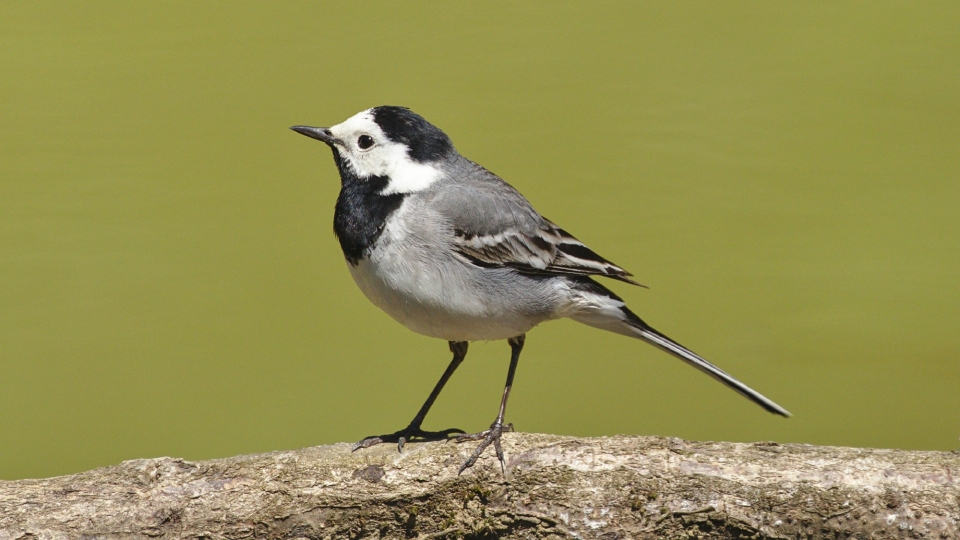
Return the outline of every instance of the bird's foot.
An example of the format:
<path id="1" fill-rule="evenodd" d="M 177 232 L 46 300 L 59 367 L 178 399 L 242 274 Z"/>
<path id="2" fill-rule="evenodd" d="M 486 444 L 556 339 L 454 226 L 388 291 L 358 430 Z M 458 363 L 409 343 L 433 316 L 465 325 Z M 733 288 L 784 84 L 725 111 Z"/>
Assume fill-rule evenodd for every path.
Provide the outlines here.
<path id="1" fill-rule="evenodd" d="M 422 442 L 448 440 L 451 435 L 460 434 L 465 434 L 463 430 L 453 428 L 441 431 L 432 432 L 422 430 L 419 425 L 412 424 L 404 429 L 394 433 L 376 436 L 370 436 L 356 443 L 352 447 L 352 451 L 370 447 L 382 443 L 398 443 L 398 452 L 402 452 L 404 446 L 406 442 Z"/>
<path id="2" fill-rule="evenodd" d="M 460 435 L 455 438 L 455 443 L 460 443 L 473 440 L 481 440 L 480 444 L 470 457 L 462 464 L 458 472 L 458 476 L 467 469 L 473 466 L 486 448 L 493 444 L 495 451 L 503 472 L 505 475 L 505 461 L 503 452 L 501 446 L 501 435 L 506 432 L 513 432 L 513 424 L 503 424 L 499 421 L 495 421 L 488 430 L 474 434 L 468 434 Z"/>

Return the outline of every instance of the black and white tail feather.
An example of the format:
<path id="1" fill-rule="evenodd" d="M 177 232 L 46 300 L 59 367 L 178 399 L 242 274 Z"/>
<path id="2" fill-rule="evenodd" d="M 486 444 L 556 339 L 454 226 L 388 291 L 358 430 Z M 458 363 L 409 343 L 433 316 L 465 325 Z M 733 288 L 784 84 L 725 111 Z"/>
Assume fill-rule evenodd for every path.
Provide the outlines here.
<path id="1" fill-rule="evenodd" d="M 628 318 L 628 323 L 635 332 L 639 338 L 656 347 L 671 354 L 716 379 L 760 406 L 769 412 L 786 417 L 792 416 L 789 412 L 761 394 L 741 382 L 710 362 L 657 331 L 645 323 L 624 306 L 623 310 Z"/>
<path id="2" fill-rule="evenodd" d="M 576 284 L 592 308 L 573 318 L 579 322 L 598 328 L 642 340 L 674 356 L 709 375 L 760 406 L 769 412 L 786 417 L 792 416 L 788 411 L 727 373 L 723 370 L 650 326 L 628 308 L 623 300 L 603 286 L 589 278 L 584 278 Z"/>

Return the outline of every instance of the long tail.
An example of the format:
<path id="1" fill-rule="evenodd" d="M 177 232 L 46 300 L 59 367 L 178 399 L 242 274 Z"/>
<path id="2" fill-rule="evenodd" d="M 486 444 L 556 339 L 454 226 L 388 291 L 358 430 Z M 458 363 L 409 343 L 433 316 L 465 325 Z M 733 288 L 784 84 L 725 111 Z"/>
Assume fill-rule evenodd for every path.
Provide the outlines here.
<path id="1" fill-rule="evenodd" d="M 589 306 L 570 318 L 580 322 L 595 327 L 640 339 L 680 359 L 716 379 L 770 412 L 786 417 L 792 416 L 789 412 L 777 404 L 738 380 L 710 362 L 651 327 L 626 307 L 622 299 L 592 279 L 587 278 L 576 280 L 576 288 L 583 296 Z"/>

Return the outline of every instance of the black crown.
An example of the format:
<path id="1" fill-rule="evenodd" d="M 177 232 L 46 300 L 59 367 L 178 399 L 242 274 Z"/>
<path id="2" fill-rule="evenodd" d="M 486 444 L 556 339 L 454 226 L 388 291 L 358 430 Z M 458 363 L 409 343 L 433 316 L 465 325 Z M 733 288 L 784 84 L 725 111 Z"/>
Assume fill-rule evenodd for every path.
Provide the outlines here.
<path id="1" fill-rule="evenodd" d="M 445 133 L 422 117 L 405 107 L 393 106 L 379 106 L 371 110 L 374 120 L 391 141 L 403 144 L 408 147 L 408 154 L 414 161 L 422 163 L 441 160 L 455 152 L 452 141 Z"/>

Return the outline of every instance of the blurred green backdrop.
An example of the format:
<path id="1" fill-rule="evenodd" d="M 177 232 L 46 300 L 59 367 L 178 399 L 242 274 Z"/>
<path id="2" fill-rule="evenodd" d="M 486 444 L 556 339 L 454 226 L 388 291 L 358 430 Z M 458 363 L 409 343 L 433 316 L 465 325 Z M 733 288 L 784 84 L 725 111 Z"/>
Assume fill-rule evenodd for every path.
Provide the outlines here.
<path id="1" fill-rule="evenodd" d="M 652 434 L 704 439 L 937 449 L 960 447 L 960 10 L 957 3 L 510 3 L 506 4 L 27 2 L 0 4 L 0 478 L 58 475 L 135 458 L 169 455 L 198 459 L 346 441 L 406 426 L 450 359 L 445 343 L 410 333 L 373 307 L 352 284 L 330 226 L 339 181 L 327 148 L 286 129 L 293 124 L 330 125 L 372 105 L 408 105 L 449 133 L 461 152 L 512 182 L 545 214 L 652 287 L 649 291 L 612 283 L 643 318 L 793 411 L 794 419 L 775 418 L 702 374 L 642 343 L 561 320 L 530 332 L 507 417 L 521 430 L 581 435 Z M 484 429 L 495 416 L 510 349 L 502 342 L 476 345 L 426 421 L 427 428 Z"/>

